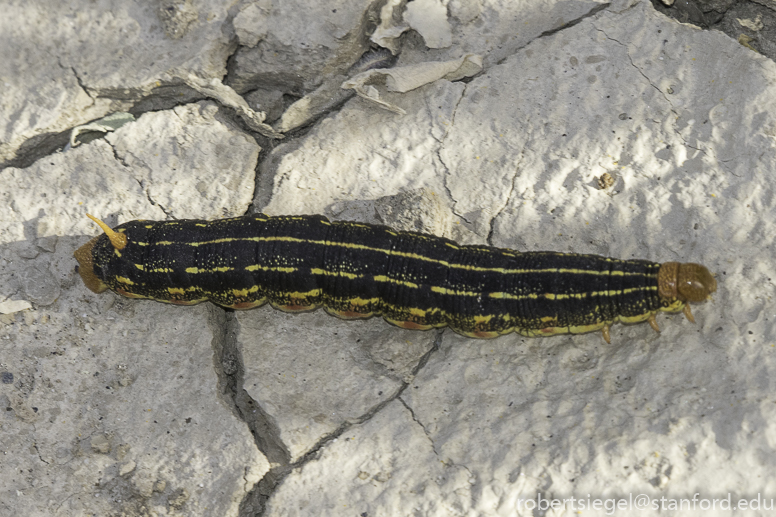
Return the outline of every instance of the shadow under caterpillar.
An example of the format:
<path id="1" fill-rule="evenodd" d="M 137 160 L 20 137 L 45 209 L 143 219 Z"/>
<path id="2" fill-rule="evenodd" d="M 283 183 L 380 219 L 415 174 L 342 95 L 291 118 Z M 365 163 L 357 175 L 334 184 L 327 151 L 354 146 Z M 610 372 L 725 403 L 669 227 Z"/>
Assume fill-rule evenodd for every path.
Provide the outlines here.
<path id="1" fill-rule="evenodd" d="M 109 289 L 123 296 L 187 305 L 208 301 L 233 309 L 250 309 L 270 302 L 275 308 L 289 312 L 306 311 L 322 307 L 331 314 L 346 319 L 367 318 L 377 314 L 399 327 L 422 330 L 447 326 L 468 337 L 491 338 L 515 331 L 528 337 L 601 330 L 606 341 L 610 343 L 610 327 L 614 322 L 635 323 L 646 321 L 659 333 L 655 316 L 659 311 L 682 312 L 694 323 L 688 303 L 705 301 L 716 289 L 716 281 L 707 268 L 695 263 L 657 263 L 644 260 L 621 260 L 594 255 L 548 252 L 521 252 L 493 247 L 461 245 L 445 238 L 354 222 L 332 222 L 320 215 L 274 217 L 259 214 L 222 220 L 131 221 L 112 228 L 89 215 L 105 231 L 74 252 L 84 284 L 96 294 Z"/>

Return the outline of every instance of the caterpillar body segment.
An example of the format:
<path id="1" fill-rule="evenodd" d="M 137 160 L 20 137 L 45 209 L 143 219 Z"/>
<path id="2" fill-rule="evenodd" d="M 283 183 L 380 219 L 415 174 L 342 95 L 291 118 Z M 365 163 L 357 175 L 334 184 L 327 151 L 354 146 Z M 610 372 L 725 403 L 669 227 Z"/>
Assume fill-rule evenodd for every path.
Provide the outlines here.
<path id="1" fill-rule="evenodd" d="M 549 252 L 520 253 L 509 249 L 459 245 L 450 240 L 421 233 L 397 231 L 384 226 L 349 222 L 332 222 L 322 216 L 268 216 L 261 214 L 222 220 L 131 221 L 112 229 L 99 222 L 105 232 L 75 251 L 86 287 L 97 293 L 110 289 L 121 295 L 186 305 L 209 301 L 233 309 L 249 309 L 268 303 L 281 310 L 295 312 L 321 308 L 343 319 L 367 318 L 377 314 L 399 327 L 422 330 L 447 326 L 468 337 L 489 338 L 513 332 L 532 337 L 600 330 L 608 342 L 611 324 L 648 322 L 657 331 L 656 312 L 683 312 L 692 321 L 687 303 L 705 301 L 716 289 L 716 280 L 702 265 L 614 259 L 600 256 Z"/>

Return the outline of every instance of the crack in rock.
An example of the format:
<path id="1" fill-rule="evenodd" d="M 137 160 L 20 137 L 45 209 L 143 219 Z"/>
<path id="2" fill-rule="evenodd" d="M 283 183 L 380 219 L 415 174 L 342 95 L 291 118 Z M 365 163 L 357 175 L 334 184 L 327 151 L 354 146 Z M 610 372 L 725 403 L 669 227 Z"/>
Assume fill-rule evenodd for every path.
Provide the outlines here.
<path id="1" fill-rule="evenodd" d="M 280 432 L 276 423 L 248 393 L 243 387 L 244 377 L 244 369 L 243 360 L 236 339 L 237 322 L 233 312 L 212 305 L 209 309 L 209 325 L 213 332 L 214 368 L 219 380 L 219 388 L 224 400 L 235 415 L 247 425 L 253 437 L 257 449 L 266 457 L 270 464 L 270 470 L 258 484 L 249 489 L 240 506 L 239 515 L 255 515 L 256 501 L 261 501 L 263 485 L 275 486 L 274 473 L 277 469 L 290 464 L 290 454 L 280 438 Z M 247 489 L 250 482 L 243 476 Z"/>
<path id="2" fill-rule="evenodd" d="M 583 15 L 560 26 L 554 29 L 550 29 L 541 33 L 536 39 L 547 37 L 575 26 L 588 18 L 595 16 L 600 12 L 610 7 L 612 3 L 605 3 L 594 7 L 589 11 Z"/>
<path id="3" fill-rule="evenodd" d="M 455 467 L 463 469 L 468 475 L 468 481 L 473 488 L 478 483 L 478 476 L 472 472 L 470 468 L 465 465 L 456 463 L 450 458 L 445 459 L 438 451 L 435 443 L 433 439 L 425 426 L 416 416 L 414 411 L 404 399 L 400 397 L 396 397 L 399 401 L 408 411 L 413 421 L 422 429 L 430 444 L 433 452 L 440 462 L 450 469 Z M 476 498 L 475 496 L 471 502 L 476 503 Z"/>
<path id="4" fill-rule="evenodd" d="M 57 58 L 57 62 L 60 67 L 64 70 L 70 70 L 75 78 L 76 81 L 81 90 L 90 98 L 91 102 L 91 106 L 94 106 L 96 100 L 90 91 L 90 90 L 85 84 L 78 73 L 75 67 L 63 65 L 60 58 Z"/>
<path id="5" fill-rule="evenodd" d="M 502 64 L 513 55 L 517 54 L 538 39 L 550 36 L 573 27 L 588 18 L 595 16 L 600 12 L 610 7 L 612 3 L 607 3 L 596 6 L 587 13 L 556 28 L 545 31 L 540 34 L 523 45 L 516 48 L 512 54 L 505 57 L 496 62 L 495 65 L 500 65 Z M 485 73 L 486 69 L 482 69 L 481 74 Z"/>
<path id="6" fill-rule="evenodd" d="M 511 197 L 515 191 L 518 174 L 518 170 L 521 162 L 519 158 L 515 165 L 515 169 L 510 184 L 510 189 L 505 198 L 503 204 L 490 219 L 489 224 L 489 232 L 487 236 L 486 241 L 489 246 L 494 246 L 493 242 L 493 238 L 495 231 L 495 223 L 500 214 L 504 211 L 509 204 Z M 522 152 L 520 156 L 521 157 L 523 156 Z"/>
<path id="7" fill-rule="evenodd" d="M 79 75 L 74 67 L 71 66 L 70 68 L 72 71 L 79 86 L 84 92 L 92 101 L 92 105 L 94 104 L 95 100 L 89 90 L 83 82 Z"/>
<path id="8" fill-rule="evenodd" d="M 444 168 L 444 172 L 442 184 L 449 199 L 451 199 L 453 203 L 451 210 L 453 214 L 471 226 L 472 221 L 468 219 L 462 214 L 458 213 L 455 208 L 458 202 L 453 194 L 452 190 L 450 188 L 448 180 L 450 175 L 450 169 L 442 158 L 441 151 L 444 146 L 440 146 L 436 151 L 437 158 Z"/>
<path id="9" fill-rule="evenodd" d="M 418 424 L 423 431 L 430 443 L 435 456 L 441 460 L 439 461 L 443 461 L 436 448 L 436 446 L 430 434 L 425 426 L 416 416 L 414 411 L 403 398 L 397 396 L 397 400 L 408 410 L 413 421 Z"/>
<path id="10" fill-rule="evenodd" d="M 436 138 L 432 130 L 430 132 L 431 136 L 439 142 L 439 145 L 435 151 L 435 154 L 440 163 L 444 168 L 444 173 L 442 177 L 442 185 L 448 197 L 453 203 L 451 210 L 455 216 L 457 216 L 468 224 L 472 224 L 472 221 L 468 220 L 463 214 L 458 213 L 455 209 L 457 202 L 450 188 L 448 181 L 450 174 L 450 168 L 442 157 L 442 152 L 445 147 L 445 142 L 455 126 L 455 118 L 461 103 L 465 97 L 468 89 L 469 82 L 466 82 L 451 113 L 449 128 L 441 138 Z M 482 74 L 484 70 L 479 73 Z"/>
<path id="11" fill-rule="evenodd" d="M 152 206 L 158 206 L 168 218 L 175 219 L 169 211 L 162 205 L 154 200 L 151 195 L 149 189 L 144 188 L 144 181 L 134 178 L 138 183 L 141 189 L 145 194 L 148 201 Z"/>
<path id="12" fill-rule="evenodd" d="M 513 55 L 516 54 L 538 39 L 553 35 L 559 32 L 575 26 L 584 20 L 595 16 L 602 11 L 610 7 L 612 3 L 605 3 L 596 6 L 583 15 L 556 28 L 545 31 L 524 45 L 516 49 Z M 453 213 L 462 220 L 469 224 L 473 223 L 454 209 L 457 202 L 449 187 L 448 179 L 450 169 L 441 156 L 441 152 L 444 147 L 444 142 L 451 131 L 447 131 L 442 139 L 437 139 L 440 145 L 435 154 L 445 169 L 445 173 L 443 176 L 443 185 L 449 198 L 453 201 Z M 494 232 L 494 227 L 495 221 L 499 214 L 508 206 L 509 200 L 515 189 L 515 185 L 517 173 L 512 177 L 511 188 L 509 194 L 506 198 L 503 205 L 489 221 L 489 232 L 486 241 L 491 246 Z M 450 130 L 454 127 L 455 117 L 460 104 L 465 97 L 468 85 L 475 78 L 467 78 L 464 89 L 461 94 L 452 112 Z M 503 64 L 510 56 L 508 56 L 497 62 L 496 66 Z M 483 75 L 488 71 L 483 68 L 478 75 Z"/>
<path id="13" fill-rule="evenodd" d="M 638 71 L 640 75 L 645 78 L 648 84 L 658 91 L 665 101 L 671 106 L 670 111 L 678 116 L 670 100 L 662 90 L 656 85 L 652 81 L 633 61 L 633 59 L 629 52 L 628 45 L 623 43 L 607 34 L 605 30 L 596 28 L 596 30 L 602 33 L 607 39 L 616 43 L 623 47 L 625 49 L 625 53 L 632 67 Z"/>
<path id="14" fill-rule="evenodd" d="M 107 133 L 101 138 L 104 140 L 110 145 L 114 158 L 118 162 L 125 168 L 130 169 L 131 167 L 126 161 L 124 157 L 120 155 L 115 145 L 111 143 L 108 139 L 104 138 L 108 135 Z M 142 189 L 142 182 L 141 187 Z"/>
<path id="15" fill-rule="evenodd" d="M 213 306 L 211 308 L 210 323 L 215 331 L 214 346 L 215 357 L 214 365 L 219 378 L 221 392 L 231 404 L 236 415 L 247 424 L 253 435 L 258 448 L 267 458 L 271 465 L 280 465 L 289 464 L 291 454 L 282 442 L 277 424 L 249 394 L 244 388 L 244 368 L 243 359 L 237 343 L 237 322 L 233 312 Z"/>
<path id="16" fill-rule="evenodd" d="M 254 516 L 258 517 L 264 515 L 267 502 L 289 474 L 294 470 L 303 468 L 306 464 L 318 458 L 326 446 L 337 439 L 353 427 L 367 422 L 392 402 L 398 399 L 402 402 L 400 397 L 411 383 L 404 381 L 394 393 L 371 408 L 362 415 L 341 424 L 337 429 L 326 435 L 317 442 L 314 447 L 295 462 L 289 462 L 290 455 L 280 439 L 277 429 L 263 429 L 259 427 L 254 427 L 255 422 L 247 421 L 246 422 L 256 438 L 257 446 L 268 458 L 272 465 L 269 472 L 260 480 L 243 500 L 240 506 L 239 516 L 244 517 Z M 433 346 L 420 359 L 410 374 L 413 379 L 427 363 L 432 354 L 439 350 L 443 334 L 443 330 L 438 330 Z M 271 448 L 266 450 L 263 448 L 267 442 L 274 442 L 276 439 L 278 447 L 282 447 L 285 455 L 280 461 L 276 462 L 269 456 L 274 452 Z M 236 328 L 226 332 L 234 339 Z M 241 363 L 235 367 L 241 372 L 243 368 Z"/>
<path id="17" fill-rule="evenodd" d="M 659 92 L 661 96 L 669 106 L 669 111 L 674 115 L 674 119 L 671 123 L 671 127 L 674 132 L 682 142 L 685 147 L 707 154 L 705 150 L 701 148 L 695 147 L 689 144 L 678 129 L 676 127 L 676 121 L 682 117 L 676 110 L 669 97 L 655 84 L 654 84 L 649 76 L 645 74 L 643 70 L 634 63 L 629 51 L 628 45 L 627 45 L 608 35 L 605 30 L 596 27 L 595 29 L 603 34 L 607 39 L 620 45 L 625 49 L 625 53 L 630 63 L 647 82 L 652 87 Z"/>
<path id="18" fill-rule="evenodd" d="M 32 445 L 35 450 L 40 461 L 47 465 L 50 465 L 50 462 L 46 461 L 42 456 L 38 446 L 37 443 L 34 442 Z"/>

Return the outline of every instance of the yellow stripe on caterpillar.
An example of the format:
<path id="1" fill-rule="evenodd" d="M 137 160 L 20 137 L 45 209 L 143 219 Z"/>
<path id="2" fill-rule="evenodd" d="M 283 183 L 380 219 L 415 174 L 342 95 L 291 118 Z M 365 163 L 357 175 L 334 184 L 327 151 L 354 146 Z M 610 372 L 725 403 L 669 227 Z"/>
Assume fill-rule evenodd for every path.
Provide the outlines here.
<path id="1" fill-rule="evenodd" d="M 206 273 L 223 272 L 234 271 L 234 268 L 230 267 L 201 268 L 195 267 L 189 267 L 185 269 L 185 273 L 194 274 Z"/>
<path id="2" fill-rule="evenodd" d="M 492 272 L 507 274 L 536 273 L 560 273 L 611 276 L 623 276 L 628 275 L 645 276 L 641 273 L 602 271 L 597 271 L 569 268 L 521 269 L 487 268 L 438 260 L 414 253 L 398 252 L 390 249 L 378 248 L 352 243 L 287 237 L 271 236 L 267 237 L 256 237 L 222 238 L 196 242 L 172 241 L 166 240 L 155 243 L 164 246 L 176 245 L 197 247 L 207 245 L 237 242 L 287 242 L 334 247 L 339 247 L 358 250 L 378 252 L 391 256 L 403 257 L 436 263 L 448 267 L 473 271 Z M 492 247 L 492 251 L 502 253 L 508 256 L 514 256 L 504 250 Z M 481 251 L 486 248 L 475 248 Z"/>

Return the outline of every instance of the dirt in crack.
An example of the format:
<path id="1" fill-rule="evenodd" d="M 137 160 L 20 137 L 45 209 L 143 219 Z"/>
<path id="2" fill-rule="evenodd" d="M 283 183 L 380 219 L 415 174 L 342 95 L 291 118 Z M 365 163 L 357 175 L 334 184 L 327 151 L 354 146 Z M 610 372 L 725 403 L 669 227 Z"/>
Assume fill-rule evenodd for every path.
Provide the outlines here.
<path id="1" fill-rule="evenodd" d="M 290 454 L 280 438 L 280 431 L 274 421 L 248 393 L 244 388 L 244 368 L 242 355 L 237 344 L 239 325 L 233 312 L 211 305 L 209 311 L 209 324 L 213 331 L 214 367 L 218 377 L 220 394 L 231 407 L 236 416 L 246 423 L 254 438 L 255 443 L 260 452 L 267 458 L 272 468 L 241 502 L 239 515 L 257 515 L 263 508 L 263 502 L 267 498 L 262 496 L 265 484 L 274 488 L 274 472 L 288 467 L 290 463 Z"/>

